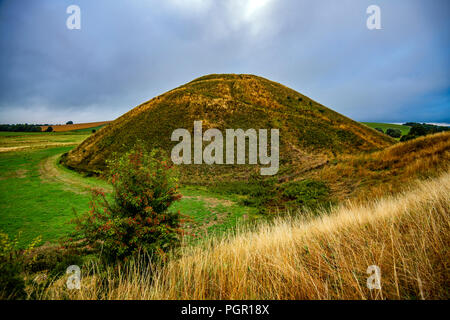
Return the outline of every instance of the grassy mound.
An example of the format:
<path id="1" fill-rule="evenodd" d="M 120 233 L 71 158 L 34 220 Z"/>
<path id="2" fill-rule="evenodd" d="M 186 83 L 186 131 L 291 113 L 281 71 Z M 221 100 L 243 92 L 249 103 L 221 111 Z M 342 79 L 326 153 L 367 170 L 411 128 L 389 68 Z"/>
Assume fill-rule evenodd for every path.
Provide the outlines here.
<path id="1" fill-rule="evenodd" d="M 143 140 L 150 148 L 159 147 L 169 152 L 177 142 L 170 141 L 171 133 L 178 128 L 184 128 L 193 132 L 193 124 L 195 120 L 203 120 L 203 132 L 210 128 L 217 128 L 223 132 L 227 129 L 267 129 L 276 128 L 280 129 L 280 169 L 277 178 L 288 177 L 294 173 L 320 165 L 330 156 L 381 149 L 392 144 L 394 140 L 380 133 L 331 110 L 303 95 L 282 85 L 257 76 L 225 74 L 204 76 L 168 92 L 136 107 L 90 137 L 64 157 L 63 162 L 68 166 L 81 171 L 98 172 L 105 169 L 105 160 L 111 158 L 114 152 L 122 153 L 130 149 L 137 140 Z M 208 183 L 214 181 L 247 180 L 250 175 L 258 170 L 257 166 L 239 165 L 181 165 L 182 181 L 192 183 Z"/>

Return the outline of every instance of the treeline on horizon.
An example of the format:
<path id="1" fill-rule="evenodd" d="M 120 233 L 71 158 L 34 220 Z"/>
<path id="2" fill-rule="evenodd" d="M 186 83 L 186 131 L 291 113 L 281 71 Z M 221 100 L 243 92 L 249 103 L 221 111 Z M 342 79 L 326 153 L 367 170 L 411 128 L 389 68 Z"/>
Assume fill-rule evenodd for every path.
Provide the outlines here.
<path id="1" fill-rule="evenodd" d="M 35 124 L 28 124 L 24 123 L 26 124 L 0 124 L 0 131 L 13 132 L 41 132 L 42 130 L 41 125 Z"/>
<path id="2" fill-rule="evenodd" d="M 400 141 L 406 141 L 414 139 L 418 137 L 441 132 L 450 130 L 450 127 L 436 125 L 423 123 L 422 124 L 413 122 L 408 122 L 403 124 L 403 125 L 411 127 L 411 128 L 408 134 L 401 137 Z"/>

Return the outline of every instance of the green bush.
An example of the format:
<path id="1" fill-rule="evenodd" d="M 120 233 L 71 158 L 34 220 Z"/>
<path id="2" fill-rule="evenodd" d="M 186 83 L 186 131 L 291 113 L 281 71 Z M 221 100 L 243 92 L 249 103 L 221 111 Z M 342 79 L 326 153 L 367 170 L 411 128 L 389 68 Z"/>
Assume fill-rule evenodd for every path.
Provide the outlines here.
<path id="1" fill-rule="evenodd" d="M 378 127 L 376 127 L 375 130 L 380 131 L 378 132 L 384 133 L 383 129 Z"/>
<path id="2" fill-rule="evenodd" d="M 63 275 L 66 271 L 67 267 L 71 265 L 83 265 L 84 261 L 84 256 L 90 252 L 77 247 L 74 245 L 66 242 L 66 246 L 57 246 L 45 248 L 40 248 L 34 251 L 33 259 L 28 262 L 26 266 L 26 271 L 30 273 L 35 273 L 47 270 L 49 279 Z"/>
<path id="3" fill-rule="evenodd" d="M 53 130 L 52 126 L 48 126 L 50 127 L 47 127 L 46 132 L 53 132 Z"/>
<path id="4" fill-rule="evenodd" d="M 397 129 L 389 128 L 386 130 L 386 134 L 394 138 L 400 138 L 402 134 L 401 131 L 402 130 Z"/>
<path id="5" fill-rule="evenodd" d="M 175 213 L 168 210 L 171 204 L 181 198 L 177 190 L 177 180 L 174 170 L 165 156 L 158 151 L 147 152 L 143 145 L 139 144 L 118 159 L 108 162 L 111 182 L 113 186 L 112 201 L 108 199 L 102 191 L 94 190 L 89 212 L 82 215 L 75 220 L 81 236 L 91 246 L 102 252 L 104 257 L 110 261 L 125 260 L 140 253 L 146 253 L 155 258 L 163 258 L 167 252 L 178 244 L 181 232 L 179 212 Z"/>
<path id="6" fill-rule="evenodd" d="M 403 142 L 411 140 L 416 138 L 419 137 L 414 135 L 408 134 L 407 135 L 403 135 L 400 139 L 401 142 Z"/>

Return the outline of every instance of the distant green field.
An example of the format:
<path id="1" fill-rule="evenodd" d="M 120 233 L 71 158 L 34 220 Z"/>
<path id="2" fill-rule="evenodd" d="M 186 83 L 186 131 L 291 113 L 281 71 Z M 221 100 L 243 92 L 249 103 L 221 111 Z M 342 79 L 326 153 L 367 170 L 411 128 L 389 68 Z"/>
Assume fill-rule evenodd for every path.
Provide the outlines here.
<path id="1" fill-rule="evenodd" d="M 7 148 L 19 147 L 23 149 L 4 152 L 0 152 L 0 230 L 12 236 L 21 233 L 20 243 L 24 244 L 29 242 L 37 236 L 42 236 L 43 241 L 53 242 L 72 231 L 74 226 L 68 222 L 74 217 L 73 209 L 80 213 L 88 210 L 90 195 L 88 189 L 93 187 L 110 188 L 105 181 L 92 177 L 88 178 L 61 166 L 57 164 L 59 155 L 70 150 L 90 134 L 89 130 L 87 134 L 63 132 L 53 133 L 0 133 L 0 146 Z M 237 204 L 238 196 L 221 196 L 197 187 L 185 187 L 180 190 L 183 195 L 182 199 L 173 205 L 172 210 L 179 210 L 183 214 L 193 219 L 186 227 L 191 233 L 202 234 L 208 233 L 217 234 L 234 227 L 246 216 L 251 216 L 255 213 L 255 209 Z M 64 142 L 72 145 L 52 147 Z"/>
<path id="2" fill-rule="evenodd" d="M 374 129 L 377 128 L 381 128 L 385 133 L 388 128 L 397 129 L 399 129 L 402 133 L 402 135 L 405 135 L 409 133 L 411 127 L 402 125 L 385 123 L 367 122 L 361 122 L 365 125 L 369 127 Z"/>

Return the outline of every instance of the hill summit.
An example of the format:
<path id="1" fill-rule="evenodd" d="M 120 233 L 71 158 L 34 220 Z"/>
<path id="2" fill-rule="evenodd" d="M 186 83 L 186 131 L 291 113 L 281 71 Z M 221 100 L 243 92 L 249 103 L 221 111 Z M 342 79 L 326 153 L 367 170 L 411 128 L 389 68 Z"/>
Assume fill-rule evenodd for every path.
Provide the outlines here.
<path id="1" fill-rule="evenodd" d="M 350 119 L 281 84 L 254 75 L 214 74 L 201 77 L 152 99 L 134 108 L 88 138 L 76 148 L 64 156 L 62 160 L 64 164 L 79 171 L 98 172 L 105 169 L 105 161 L 113 156 L 114 152 L 122 153 L 128 150 L 140 139 L 150 148 L 162 148 L 169 153 L 178 142 L 171 141 L 172 131 L 183 127 L 193 133 L 194 121 L 202 121 L 203 131 L 216 127 L 223 132 L 227 129 L 279 129 L 280 143 L 279 153 L 280 163 L 278 178 L 284 177 L 325 164 L 329 158 L 340 154 L 374 150 L 386 147 L 394 143 L 391 138 Z M 194 164 L 180 166 L 183 181 L 204 182 L 221 180 L 246 180 L 263 165 L 219 165 Z"/>

